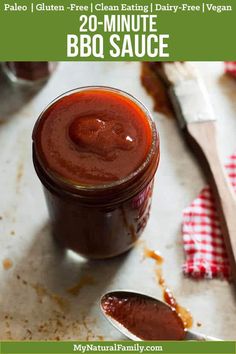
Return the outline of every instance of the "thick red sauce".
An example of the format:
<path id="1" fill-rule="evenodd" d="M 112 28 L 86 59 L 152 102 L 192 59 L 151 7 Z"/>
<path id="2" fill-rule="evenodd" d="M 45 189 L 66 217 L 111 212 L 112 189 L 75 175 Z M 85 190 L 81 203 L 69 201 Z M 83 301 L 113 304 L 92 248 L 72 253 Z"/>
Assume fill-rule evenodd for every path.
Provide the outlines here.
<path id="1" fill-rule="evenodd" d="M 70 94 L 58 100 L 45 111 L 37 127 L 37 151 L 46 168 L 58 176 L 81 185 L 100 185 L 110 183 L 125 178 L 138 169 L 146 159 L 151 146 L 152 136 L 151 128 L 145 112 L 139 106 L 128 98 L 112 91 L 93 89 Z"/>
<path id="2" fill-rule="evenodd" d="M 145 340 L 182 340 L 185 338 L 186 332 L 182 321 L 177 312 L 164 304 L 148 297 L 140 295 L 130 294 L 120 292 L 105 296 L 102 300 L 102 306 L 106 314 L 118 322 L 133 334 L 139 338 Z"/>

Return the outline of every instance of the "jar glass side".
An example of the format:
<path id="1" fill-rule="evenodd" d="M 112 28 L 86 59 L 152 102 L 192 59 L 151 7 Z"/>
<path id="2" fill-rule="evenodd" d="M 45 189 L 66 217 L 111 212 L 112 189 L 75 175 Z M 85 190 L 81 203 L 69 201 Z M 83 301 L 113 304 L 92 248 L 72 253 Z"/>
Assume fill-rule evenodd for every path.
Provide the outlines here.
<path id="1" fill-rule="evenodd" d="M 35 145 L 37 137 L 37 129 L 42 113 L 35 127 L 33 135 L 33 160 L 36 171 L 44 187 L 44 191 L 52 225 L 52 231 L 54 239 L 63 247 L 68 248 L 86 257 L 96 259 L 113 257 L 125 252 L 130 249 L 141 235 L 146 225 L 149 218 L 154 180 L 154 176 L 158 166 L 160 157 L 159 138 L 155 125 L 151 118 L 150 114 L 142 104 L 130 95 L 124 93 L 144 108 L 152 131 L 152 143 L 145 162 L 135 171 L 129 176 L 116 182 L 100 186 L 84 186 L 76 185 L 67 180 L 63 180 L 46 171 L 42 163 Z M 75 90 L 63 95 L 68 95 Z M 105 88 L 109 90 L 115 90 L 111 88 Z M 105 89 L 99 87 L 96 89 Z"/>

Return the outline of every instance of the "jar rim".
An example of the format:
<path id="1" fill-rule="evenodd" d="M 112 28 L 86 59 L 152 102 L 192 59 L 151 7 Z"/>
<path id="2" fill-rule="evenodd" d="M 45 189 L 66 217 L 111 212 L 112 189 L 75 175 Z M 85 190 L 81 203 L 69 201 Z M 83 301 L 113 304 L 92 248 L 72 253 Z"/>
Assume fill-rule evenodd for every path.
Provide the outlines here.
<path id="1" fill-rule="evenodd" d="M 84 86 L 80 87 L 67 91 L 62 94 L 58 96 L 47 105 L 41 113 L 38 118 L 35 124 L 33 131 L 33 144 L 35 147 L 34 133 L 41 119 L 45 113 L 51 106 L 64 97 L 69 96 L 75 93 L 81 92 L 85 92 L 90 90 L 107 91 L 113 92 L 129 99 L 132 101 L 142 110 L 146 117 L 150 126 L 152 137 L 151 145 L 146 158 L 144 162 L 134 171 L 127 176 L 121 179 L 112 182 L 101 184 L 96 185 L 88 184 L 80 184 L 69 179 L 63 177 L 55 173 L 49 169 L 45 169 L 46 174 L 56 182 L 62 183 L 66 187 L 72 188 L 78 192 L 93 191 L 97 190 L 104 191 L 121 185 L 130 181 L 143 171 L 148 166 L 155 151 L 157 144 L 158 146 L 159 136 L 155 124 L 147 107 L 133 95 L 123 90 L 116 88 L 108 86 L 98 85 L 91 85 L 89 86 Z M 36 148 L 37 157 L 40 163 L 41 159 Z M 42 161 L 40 165 L 43 166 Z"/>

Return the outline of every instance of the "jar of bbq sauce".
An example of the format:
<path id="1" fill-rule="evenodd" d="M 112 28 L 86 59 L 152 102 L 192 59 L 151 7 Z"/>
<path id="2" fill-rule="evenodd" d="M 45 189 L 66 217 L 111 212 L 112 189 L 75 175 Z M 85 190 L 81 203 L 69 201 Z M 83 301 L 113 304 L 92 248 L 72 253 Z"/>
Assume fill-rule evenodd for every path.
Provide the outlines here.
<path id="1" fill-rule="evenodd" d="M 54 70 L 57 64 L 53 62 L 48 62 L 6 62 L 2 65 L 6 74 L 10 79 L 12 81 L 17 83 L 30 84 L 40 83 L 46 81 Z"/>
<path id="2" fill-rule="evenodd" d="M 64 247 L 72 250 L 86 257 L 95 259 L 112 257 L 120 254 L 130 249 L 143 232 L 149 216 L 153 186 L 153 180 L 160 158 L 158 133 L 148 111 L 137 99 L 125 92 L 110 87 L 84 87 L 66 93 L 56 99 L 42 112 L 35 125 L 33 133 L 33 161 L 37 174 L 43 185 L 52 225 L 52 232 L 55 239 Z"/>

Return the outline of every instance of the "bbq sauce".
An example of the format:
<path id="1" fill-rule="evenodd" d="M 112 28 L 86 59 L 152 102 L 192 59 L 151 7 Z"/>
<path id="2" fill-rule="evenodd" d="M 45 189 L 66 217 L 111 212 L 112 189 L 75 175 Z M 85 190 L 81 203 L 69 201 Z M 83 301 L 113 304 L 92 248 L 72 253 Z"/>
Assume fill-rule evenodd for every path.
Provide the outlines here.
<path id="1" fill-rule="evenodd" d="M 37 128 L 38 151 L 47 169 L 61 178 L 69 180 L 80 185 L 100 185 L 124 179 L 139 168 L 146 159 L 151 146 L 152 138 L 152 133 L 150 125 L 142 109 L 129 99 L 111 91 L 91 89 L 65 96 L 52 105 L 44 114 Z"/>
<path id="2" fill-rule="evenodd" d="M 156 270 L 157 280 L 162 289 L 163 293 L 163 298 L 166 303 L 171 306 L 173 310 L 175 310 L 181 319 L 185 328 L 187 329 L 192 327 L 193 323 L 193 318 L 189 310 L 179 304 L 173 294 L 169 287 L 167 286 L 164 278 L 162 273 L 162 269 L 160 268 Z"/>
<path id="3" fill-rule="evenodd" d="M 160 286 L 161 286 L 163 295 L 163 300 L 178 314 L 182 321 L 185 328 L 187 329 L 192 327 L 193 323 L 193 318 L 189 310 L 179 304 L 174 296 L 172 291 L 171 290 L 167 285 L 165 279 L 163 275 L 162 266 L 164 259 L 160 254 L 158 251 L 150 249 L 146 247 L 144 249 L 144 255 L 145 257 L 154 259 L 156 264 L 156 269 L 155 269 L 157 281 Z"/>
<path id="4" fill-rule="evenodd" d="M 33 131 L 33 160 L 36 171 L 43 185 L 52 225 L 52 233 L 57 242 L 62 246 L 73 250 L 88 258 L 106 258 L 120 254 L 131 248 L 142 233 L 149 218 L 154 177 L 159 161 L 159 140 L 155 125 L 152 121 L 148 112 L 135 98 L 121 91 L 115 89 L 102 87 L 88 87 L 69 92 L 55 100 L 40 116 Z"/>
<path id="5" fill-rule="evenodd" d="M 184 340 L 186 333 L 182 320 L 175 311 L 160 302 L 158 302 L 154 299 L 145 296 L 119 292 L 120 293 L 114 293 L 107 295 L 102 298 L 102 307 L 106 314 L 118 322 L 133 334 L 139 338 L 145 340 Z"/>

